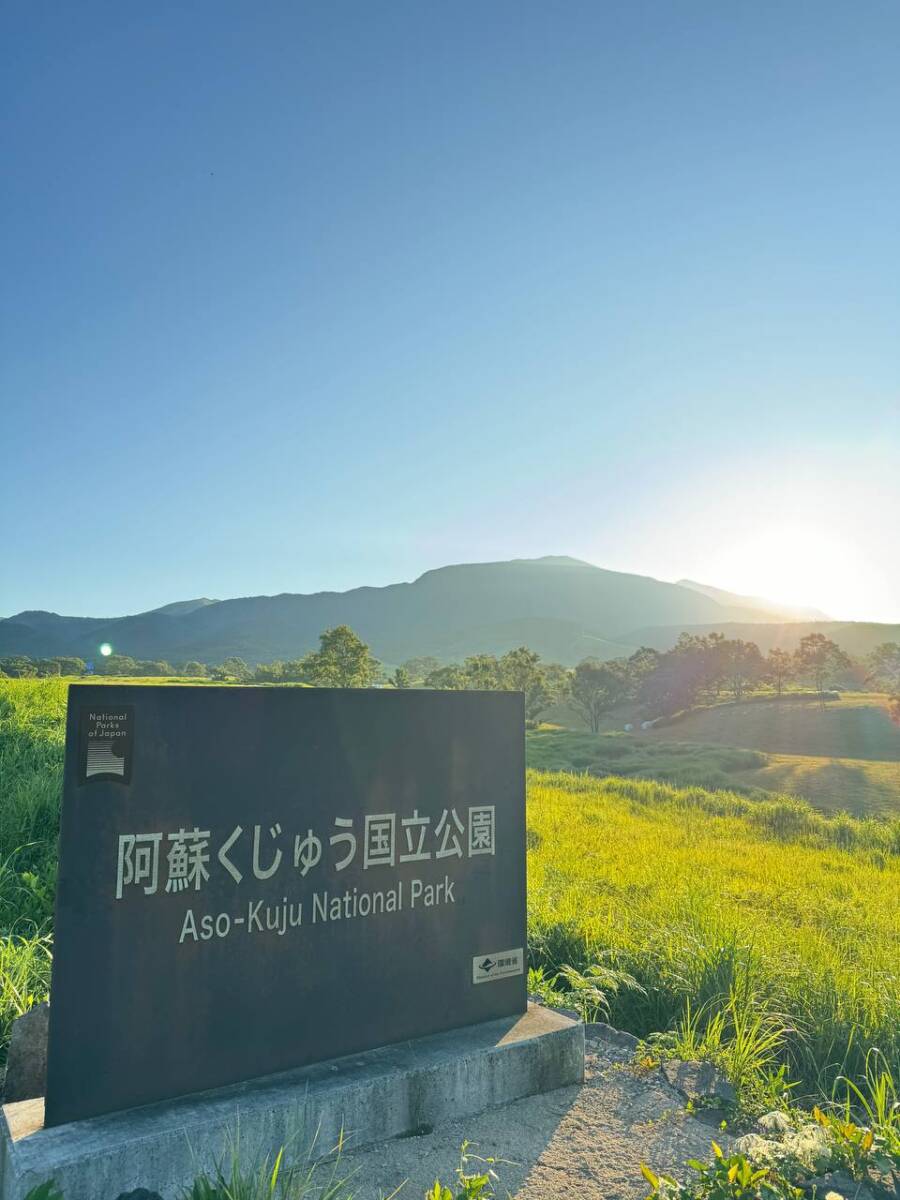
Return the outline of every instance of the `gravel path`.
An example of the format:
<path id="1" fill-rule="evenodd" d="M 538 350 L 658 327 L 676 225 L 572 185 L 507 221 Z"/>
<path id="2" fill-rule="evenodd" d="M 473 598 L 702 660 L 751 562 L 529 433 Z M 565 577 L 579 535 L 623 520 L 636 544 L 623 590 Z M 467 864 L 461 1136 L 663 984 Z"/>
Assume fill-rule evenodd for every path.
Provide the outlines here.
<path id="1" fill-rule="evenodd" d="M 713 1136 L 724 1148 L 731 1140 L 715 1126 L 685 1114 L 685 1098 L 667 1083 L 660 1070 L 640 1072 L 627 1065 L 631 1053 L 600 1036 L 590 1035 L 586 1044 L 586 1083 L 526 1099 L 466 1120 L 446 1125 L 427 1135 L 404 1138 L 344 1157 L 344 1167 L 354 1172 L 353 1189 L 356 1200 L 381 1200 L 401 1184 L 398 1200 L 419 1200 L 437 1177 L 452 1187 L 462 1141 L 468 1139 L 475 1154 L 506 1160 L 496 1168 L 500 1178 L 496 1195 L 525 1200 L 643 1200 L 649 1189 L 639 1171 L 642 1160 L 657 1171 L 684 1175 L 682 1163 L 690 1157 L 707 1157 Z"/>

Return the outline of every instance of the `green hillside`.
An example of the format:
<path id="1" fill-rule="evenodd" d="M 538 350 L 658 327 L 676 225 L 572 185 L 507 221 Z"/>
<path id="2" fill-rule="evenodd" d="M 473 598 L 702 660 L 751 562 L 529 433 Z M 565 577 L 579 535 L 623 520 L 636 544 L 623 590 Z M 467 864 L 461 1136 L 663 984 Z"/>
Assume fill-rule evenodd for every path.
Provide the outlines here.
<path id="1" fill-rule="evenodd" d="M 769 700 L 709 706 L 640 734 L 623 734 L 622 727 L 632 714 L 610 714 L 604 731 L 595 736 L 580 728 L 544 728 L 528 734 L 528 762 L 534 768 L 655 779 L 674 784 L 794 794 L 825 810 L 884 816 L 900 813 L 900 728 L 891 721 L 884 695 L 850 692 L 824 706 L 817 699 Z M 550 724 L 578 726 L 580 720 L 574 710 L 561 707 L 552 712 Z"/>
<path id="2" fill-rule="evenodd" d="M 844 693 L 839 700 L 822 705 L 817 699 L 752 702 L 719 705 L 695 711 L 678 720 L 654 729 L 650 737 L 732 745 L 776 753 L 900 762 L 900 728 L 891 721 L 885 696 L 872 693 Z"/>

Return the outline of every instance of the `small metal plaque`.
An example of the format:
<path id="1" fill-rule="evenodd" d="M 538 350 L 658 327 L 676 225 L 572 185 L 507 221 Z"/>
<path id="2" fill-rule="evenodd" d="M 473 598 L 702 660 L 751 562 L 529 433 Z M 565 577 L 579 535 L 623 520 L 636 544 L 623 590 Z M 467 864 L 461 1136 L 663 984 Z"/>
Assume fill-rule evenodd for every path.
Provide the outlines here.
<path id="1" fill-rule="evenodd" d="M 476 956 L 472 961 L 472 983 L 478 984 L 500 980 L 516 976 L 522 976 L 524 972 L 524 955 L 523 948 L 517 948 Z"/>

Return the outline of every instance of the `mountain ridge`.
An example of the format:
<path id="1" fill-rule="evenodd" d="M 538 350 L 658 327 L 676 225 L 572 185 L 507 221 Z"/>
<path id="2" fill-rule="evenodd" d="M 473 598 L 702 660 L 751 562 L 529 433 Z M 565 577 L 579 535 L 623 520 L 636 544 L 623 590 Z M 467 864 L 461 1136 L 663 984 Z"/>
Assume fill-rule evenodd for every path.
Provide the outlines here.
<path id="1" fill-rule="evenodd" d="M 763 597 L 738 594 L 688 579 L 677 580 L 678 585 L 694 590 L 728 606 L 737 606 L 746 605 L 757 609 L 761 612 L 774 614 L 778 618 L 782 619 L 789 614 L 794 621 L 830 621 L 834 619 L 821 610 L 810 606 L 801 606 L 782 604 L 770 601 Z"/>
<path id="2" fill-rule="evenodd" d="M 431 569 L 414 580 L 377 587 L 362 586 L 342 592 L 290 593 L 174 602 L 143 613 L 114 618 L 72 617 L 31 609 L 0 621 L 0 655 L 23 654 L 40 657 L 67 654 L 92 659 L 101 643 L 108 642 L 118 654 L 177 663 L 195 659 L 210 664 L 236 654 L 251 663 L 298 657 L 317 646 L 322 629 L 348 623 L 368 642 L 376 656 L 390 665 L 424 654 L 448 661 L 473 653 L 502 653 L 516 645 L 528 644 L 545 658 L 571 665 L 585 657 L 615 658 L 637 646 L 635 631 L 650 631 L 659 639 L 682 627 L 786 623 L 783 609 L 760 610 L 743 604 L 729 605 L 692 588 L 635 574 L 608 570 L 567 556 L 547 556 L 537 559 L 455 564 Z"/>

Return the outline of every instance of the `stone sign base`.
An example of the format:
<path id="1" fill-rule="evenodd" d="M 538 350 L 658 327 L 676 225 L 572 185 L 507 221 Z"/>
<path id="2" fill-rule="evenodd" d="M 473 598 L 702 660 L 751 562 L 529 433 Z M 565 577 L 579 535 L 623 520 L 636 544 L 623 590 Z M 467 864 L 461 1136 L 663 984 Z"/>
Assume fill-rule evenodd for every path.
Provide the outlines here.
<path id="1" fill-rule="evenodd" d="M 22 1200 L 34 1186 L 52 1178 L 68 1200 L 114 1200 L 119 1194 L 140 1187 L 157 1191 L 167 1200 L 173 1200 L 195 1176 L 220 1161 L 229 1162 L 235 1144 L 248 1168 L 286 1146 L 285 1161 L 302 1160 L 315 1142 L 313 1156 L 324 1156 L 337 1145 L 342 1130 L 348 1150 L 437 1126 L 531 1095 L 584 1080 L 584 1026 L 563 1015 L 532 1004 L 524 1014 L 367 1052 L 166 1103 L 43 1129 L 43 1099 L 5 1104 L 0 1129 L 0 1200 Z"/>

